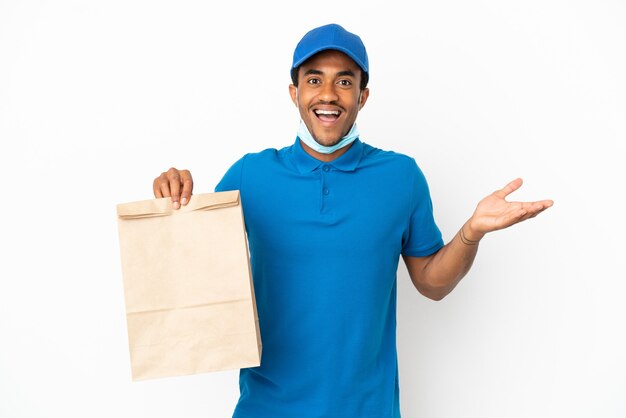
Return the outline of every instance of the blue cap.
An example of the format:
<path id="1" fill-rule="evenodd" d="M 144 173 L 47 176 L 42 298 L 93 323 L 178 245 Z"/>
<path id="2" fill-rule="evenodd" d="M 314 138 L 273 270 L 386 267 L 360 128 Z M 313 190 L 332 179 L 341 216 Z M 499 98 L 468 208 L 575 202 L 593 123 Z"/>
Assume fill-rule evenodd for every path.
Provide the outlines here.
<path id="1" fill-rule="evenodd" d="M 292 70 L 298 67 L 315 54 L 325 50 L 337 50 L 344 53 L 350 57 L 365 73 L 369 72 L 368 56 L 364 45 L 360 37 L 345 30 L 342 26 L 335 24 L 329 24 L 314 29 L 305 34 L 296 47 L 293 58 Z"/>

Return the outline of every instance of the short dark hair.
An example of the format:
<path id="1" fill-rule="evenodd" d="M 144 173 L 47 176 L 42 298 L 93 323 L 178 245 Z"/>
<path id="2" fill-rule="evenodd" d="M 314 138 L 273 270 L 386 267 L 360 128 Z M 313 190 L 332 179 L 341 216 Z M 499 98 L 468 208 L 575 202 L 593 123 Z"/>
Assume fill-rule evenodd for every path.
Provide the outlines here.
<path id="1" fill-rule="evenodd" d="M 367 86 L 369 79 L 369 74 L 361 69 L 361 71 L 360 90 L 364 90 Z M 300 67 L 296 67 L 291 69 L 291 76 L 292 82 L 294 86 L 298 87 L 298 75 Z"/>

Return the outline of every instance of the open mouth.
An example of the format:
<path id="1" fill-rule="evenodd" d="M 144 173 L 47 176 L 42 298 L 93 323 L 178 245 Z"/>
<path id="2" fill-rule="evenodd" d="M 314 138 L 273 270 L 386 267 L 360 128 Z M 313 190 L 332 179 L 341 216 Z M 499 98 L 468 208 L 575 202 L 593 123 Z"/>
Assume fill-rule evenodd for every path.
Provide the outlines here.
<path id="1" fill-rule="evenodd" d="M 323 122 L 334 122 L 340 117 L 341 113 L 341 111 L 337 110 L 333 110 L 316 109 L 314 112 L 318 119 L 322 121 Z"/>

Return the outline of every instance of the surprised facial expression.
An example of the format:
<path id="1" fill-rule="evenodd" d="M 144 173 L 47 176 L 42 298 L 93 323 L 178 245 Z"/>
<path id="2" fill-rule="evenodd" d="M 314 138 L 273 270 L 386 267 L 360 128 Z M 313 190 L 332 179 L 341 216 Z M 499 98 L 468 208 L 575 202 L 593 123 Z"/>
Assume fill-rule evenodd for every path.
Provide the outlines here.
<path id="1" fill-rule="evenodd" d="M 358 113 L 365 103 L 369 93 L 369 89 L 360 90 L 361 70 L 359 66 L 344 53 L 333 50 L 327 50 L 314 55 L 300 66 L 298 76 L 298 88 L 290 84 L 290 92 L 292 100 L 299 110 L 300 115 L 313 137 L 320 144 L 326 146 L 332 146 L 336 144 L 348 133 L 355 121 Z"/>

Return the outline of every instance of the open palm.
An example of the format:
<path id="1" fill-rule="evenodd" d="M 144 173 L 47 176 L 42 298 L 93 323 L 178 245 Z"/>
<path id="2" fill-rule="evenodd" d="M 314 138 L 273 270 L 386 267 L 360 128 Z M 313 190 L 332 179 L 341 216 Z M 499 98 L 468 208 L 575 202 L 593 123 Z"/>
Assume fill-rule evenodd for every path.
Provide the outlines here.
<path id="1" fill-rule="evenodd" d="M 518 189 L 522 184 L 522 179 L 519 178 L 510 182 L 503 188 L 494 192 L 480 201 L 471 219 L 471 229 L 477 233 L 483 235 L 489 232 L 505 228 L 530 218 L 534 217 L 554 204 L 552 200 L 544 200 L 532 202 L 510 202 L 505 199 L 508 195 Z"/>

